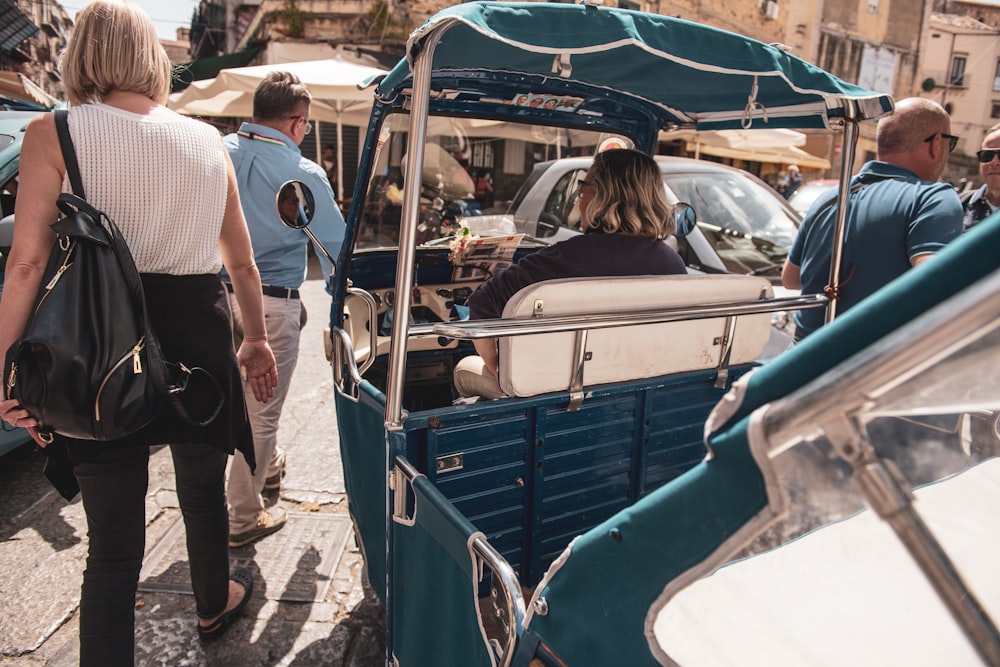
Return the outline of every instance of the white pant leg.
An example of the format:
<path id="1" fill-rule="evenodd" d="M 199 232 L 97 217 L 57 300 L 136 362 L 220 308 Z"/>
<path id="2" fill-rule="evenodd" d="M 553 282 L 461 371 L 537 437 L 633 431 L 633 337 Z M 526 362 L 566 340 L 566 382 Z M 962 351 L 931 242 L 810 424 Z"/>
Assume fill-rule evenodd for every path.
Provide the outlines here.
<path id="1" fill-rule="evenodd" d="M 460 396 L 467 397 L 477 396 L 487 399 L 493 400 L 506 396 L 500 387 L 498 379 L 491 371 L 486 368 L 484 360 L 476 355 L 469 355 L 461 359 L 454 369 L 454 383 Z"/>
<path id="2" fill-rule="evenodd" d="M 259 516 L 265 505 L 261 495 L 269 467 L 277 449 L 277 434 L 282 408 L 290 386 L 290 381 L 297 362 L 300 332 L 301 305 L 299 299 L 288 299 L 264 295 L 263 299 L 268 339 L 277 364 L 278 381 L 271 399 L 266 403 L 257 402 L 247 384 L 243 386 L 252 430 L 257 469 L 253 475 L 242 456 L 231 457 L 227 494 L 229 505 L 230 532 L 236 534 L 255 528 Z M 242 317 L 234 295 L 229 295 L 234 320 L 240 323 L 238 330 L 242 331 Z"/>

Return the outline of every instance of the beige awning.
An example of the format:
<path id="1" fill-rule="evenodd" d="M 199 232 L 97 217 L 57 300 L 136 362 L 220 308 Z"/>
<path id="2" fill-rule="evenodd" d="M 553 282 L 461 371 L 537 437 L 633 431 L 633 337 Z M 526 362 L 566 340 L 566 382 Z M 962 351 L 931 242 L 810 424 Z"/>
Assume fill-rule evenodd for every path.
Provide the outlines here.
<path id="1" fill-rule="evenodd" d="M 761 129 L 759 130 L 728 130 L 699 132 L 688 130 L 660 133 L 660 141 L 684 140 L 688 152 L 694 153 L 696 157 L 702 154 L 751 161 L 784 164 L 795 164 L 801 167 L 817 169 L 828 169 L 832 166 L 827 159 L 813 155 L 800 148 L 806 143 L 806 134 L 792 130 L 780 129 Z"/>
<path id="2" fill-rule="evenodd" d="M 54 107 L 59 101 L 49 95 L 39 86 L 23 75 L 18 73 L 7 71 L 0 71 L 0 95 L 13 99 L 40 105 L 49 108 Z"/>

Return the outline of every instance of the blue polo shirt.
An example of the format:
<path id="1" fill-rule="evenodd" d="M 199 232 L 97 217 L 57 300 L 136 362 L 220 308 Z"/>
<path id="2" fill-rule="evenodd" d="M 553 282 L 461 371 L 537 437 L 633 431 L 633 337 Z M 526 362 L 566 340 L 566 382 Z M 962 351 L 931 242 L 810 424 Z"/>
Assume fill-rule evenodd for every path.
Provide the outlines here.
<path id="1" fill-rule="evenodd" d="M 840 272 L 840 298 L 837 304 L 837 314 L 843 313 L 863 299 L 911 268 L 911 259 L 920 254 L 936 252 L 961 234 L 963 222 L 962 205 L 953 187 L 948 184 L 925 181 L 908 169 L 887 162 L 869 161 L 850 182 L 867 184 L 851 194 L 845 230 L 844 251 Z M 788 261 L 799 267 L 803 294 L 822 293 L 829 282 L 835 221 L 837 189 L 817 199 L 806 215 L 791 248 Z M 795 322 L 805 333 L 810 333 L 824 324 L 825 309 L 796 311 Z"/>
<path id="2" fill-rule="evenodd" d="M 242 123 L 239 132 L 225 136 L 224 142 L 234 165 L 242 207 L 248 226 L 256 262 L 264 284 L 290 288 L 299 288 L 306 276 L 308 237 L 300 230 L 290 229 L 281 223 L 276 208 L 276 196 L 283 183 L 289 180 L 298 180 L 310 187 L 315 199 L 315 214 L 309 228 L 334 257 L 338 256 L 345 232 L 345 225 L 324 170 L 317 164 L 303 157 L 299 148 L 288 136 L 276 129 L 251 123 Z M 318 248 L 317 254 L 325 276 L 330 276 L 331 264 Z"/>

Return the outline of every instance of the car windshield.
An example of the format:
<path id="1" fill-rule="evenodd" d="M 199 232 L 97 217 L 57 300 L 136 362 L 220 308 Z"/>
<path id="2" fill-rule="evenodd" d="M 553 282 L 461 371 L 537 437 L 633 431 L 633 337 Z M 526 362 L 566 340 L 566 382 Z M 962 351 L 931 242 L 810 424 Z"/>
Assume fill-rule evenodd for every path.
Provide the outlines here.
<path id="1" fill-rule="evenodd" d="M 690 204 L 696 212 L 700 230 L 715 250 L 728 272 L 767 275 L 775 274 L 783 263 L 797 231 L 797 219 L 778 196 L 763 183 L 743 172 L 726 169 L 719 170 L 665 173 L 664 179 L 669 189 L 678 200 Z"/>
<path id="2" fill-rule="evenodd" d="M 837 186 L 837 181 L 829 180 L 825 180 L 806 184 L 796 191 L 790 198 L 788 202 L 790 206 L 796 210 L 803 217 L 819 196 L 831 188 Z"/>

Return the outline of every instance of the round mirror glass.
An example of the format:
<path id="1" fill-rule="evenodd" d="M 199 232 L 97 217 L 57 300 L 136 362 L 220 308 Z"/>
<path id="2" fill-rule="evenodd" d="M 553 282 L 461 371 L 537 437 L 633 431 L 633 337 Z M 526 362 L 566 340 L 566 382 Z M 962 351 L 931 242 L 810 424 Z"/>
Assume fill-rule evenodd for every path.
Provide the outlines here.
<path id="1" fill-rule="evenodd" d="M 694 210 L 692 206 L 683 202 L 674 203 L 674 214 L 676 226 L 676 236 L 681 237 L 686 236 L 692 232 L 696 226 L 697 218 Z"/>
<path id="2" fill-rule="evenodd" d="M 276 199 L 276 207 L 280 220 L 287 226 L 294 229 L 303 229 L 308 226 L 312 219 L 314 214 L 315 198 L 309 187 L 302 182 L 293 180 L 285 182 L 278 191 Z"/>

